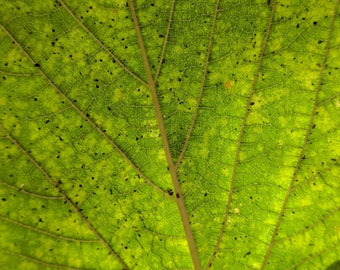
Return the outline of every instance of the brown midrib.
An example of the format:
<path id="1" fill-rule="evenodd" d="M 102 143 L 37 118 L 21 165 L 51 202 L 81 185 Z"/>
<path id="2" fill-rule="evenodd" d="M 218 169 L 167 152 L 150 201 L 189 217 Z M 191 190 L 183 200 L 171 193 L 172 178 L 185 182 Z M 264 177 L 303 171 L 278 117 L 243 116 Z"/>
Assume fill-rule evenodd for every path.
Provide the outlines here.
<path id="1" fill-rule="evenodd" d="M 201 267 L 195 243 L 189 222 L 189 219 L 185 207 L 183 197 L 179 183 L 177 172 L 175 167 L 173 161 L 166 132 L 158 98 L 157 96 L 155 83 L 152 75 L 150 66 L 146 51 L 141 33 L 138 22 L 137 15 L 135 10 L 133 0 L 128 0 L 128 4 L 130 9 L 133 20 L 134 27 L 136 31 L 139 46 L 140 46 L 144 66 L 147 77 L 148 86 L 151 93 L 154 107 L 162 141 L 165 154 L 169 170 L 176 195 L 177 201 L 176 199 L 177 204 L 180 214 L 185 233 L 191 256 L 193 264 L 196 270 L 200 270 Z"/>

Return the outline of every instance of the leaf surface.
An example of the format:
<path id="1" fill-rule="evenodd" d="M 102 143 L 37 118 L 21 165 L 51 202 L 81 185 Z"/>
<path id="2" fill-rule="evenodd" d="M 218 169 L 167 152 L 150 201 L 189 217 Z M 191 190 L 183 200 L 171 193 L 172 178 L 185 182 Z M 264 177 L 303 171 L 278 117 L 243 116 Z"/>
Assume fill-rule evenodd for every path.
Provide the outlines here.
<path id="1" fill-rule="evenodd" d="M 323 269 L 337 267 L 340 256 L 339 138 L 340 18 L 339 1 L 247 1 L 186 1 L 106 0 L 83 2 L 73 0 L 41 1 L 2 1 L 0 20 L 0 72 L 2 76 L 0 87 L 0 269 Z"/>

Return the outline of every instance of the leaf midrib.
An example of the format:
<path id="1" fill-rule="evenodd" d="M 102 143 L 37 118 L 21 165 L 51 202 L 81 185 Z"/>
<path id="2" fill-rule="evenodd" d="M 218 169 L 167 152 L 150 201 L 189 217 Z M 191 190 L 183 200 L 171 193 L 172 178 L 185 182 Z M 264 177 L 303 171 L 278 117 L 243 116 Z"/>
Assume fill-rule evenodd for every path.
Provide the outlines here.
<path id="1" fill-rule="evenodd" d="M 129 0 L 128 3 L 131 13 L 135 30 L 136 31 L 138 43 L 140 48 L 143 60 L 144 68 L 147 75 L 148 85 L 149 89 L 151 93 L 155 111 L 158 124 L 165 154 L 169 170 L 172 180 L 177 200 L 176 201 L 179 210 L 187 240 L 191 256 L 192 261 L 195 269 L 200 270 L 201 268 L 197 250 L 192 232 L 190 225 L 188 216 L 185 208 L 183 195 L 180 187 L 177 173 L 176 168 L 173 161 L 163 119 L 156 90 L 155 82 L 152 74 L 146 50 L 144 44 L 138 21 L 133 1 Z"/>

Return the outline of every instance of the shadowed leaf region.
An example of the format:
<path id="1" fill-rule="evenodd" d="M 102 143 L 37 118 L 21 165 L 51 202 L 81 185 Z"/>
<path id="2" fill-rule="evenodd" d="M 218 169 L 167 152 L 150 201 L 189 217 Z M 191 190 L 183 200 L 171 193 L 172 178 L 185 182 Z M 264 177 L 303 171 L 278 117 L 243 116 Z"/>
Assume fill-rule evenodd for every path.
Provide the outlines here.
<path id="1" fill-rule="evenodd" d="M 339 98 L 340 58 L 340 13 L 339 0 L 320 1 L 264 0 L 197 0 L 193 1 L 173 0 L 119 0 L 79 1 L 71 0 L 17 1 L 2 1 L 0 8 L 0 187 L 0 270 L 19 269 L 243 269 L 338 269 L 340 254 L 340 187 L 339 180 L 340 132 Z"/>

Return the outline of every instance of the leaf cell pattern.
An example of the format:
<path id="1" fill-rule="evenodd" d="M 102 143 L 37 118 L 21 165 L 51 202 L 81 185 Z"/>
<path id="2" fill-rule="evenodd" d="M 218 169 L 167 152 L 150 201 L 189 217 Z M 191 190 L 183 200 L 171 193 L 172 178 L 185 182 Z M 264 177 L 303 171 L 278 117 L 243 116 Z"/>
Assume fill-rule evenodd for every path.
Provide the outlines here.
<path id="1" fill-rule="evenodd" d="M 340 28 L 339 1 L 290 1 L 216 0 L 212 1 L 154 0 L 102 0 L 81 3 L 75 0 L 33 1 L 3 1 L 0 10 L 0 74 L 0 206 L 0 269 L 332 269 L 339 264 L 340 206 L 339 168 L 340 140 L 339 128 Z"/>

